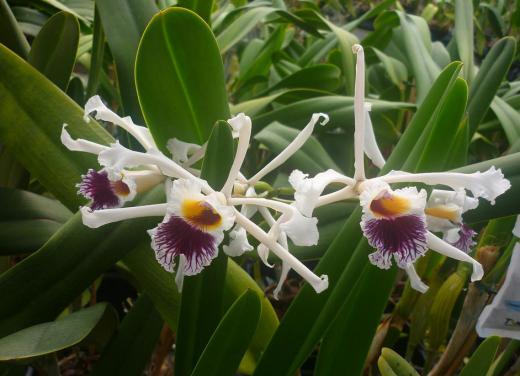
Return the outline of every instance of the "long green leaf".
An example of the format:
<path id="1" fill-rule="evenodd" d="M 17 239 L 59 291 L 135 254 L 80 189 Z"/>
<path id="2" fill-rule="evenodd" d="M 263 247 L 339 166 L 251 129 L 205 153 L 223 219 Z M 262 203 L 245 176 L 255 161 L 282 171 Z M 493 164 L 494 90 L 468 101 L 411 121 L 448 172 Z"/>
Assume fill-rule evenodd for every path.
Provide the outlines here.
<path id="1" fill-rule="evenodd" d="M 473 354 L 468 363 L 461 372 L 459 376 L 485 376 L 487 372 L 491 366 L 499 345 L 500 343 L 500 338 L 492 336 L 486 339 L 477 349 Z"/>
<path id="2" fill-rule="evenodd" d="M 6 0 L 0 0 L 0 42 L 9 48 L 23 58 L 27 58 L 30 47 L 23 33 L 20 29 L 16 20 Z"/>
<path id="3" fill-rule="evenodd" d="M 65 12 L 58 12 L 47 21 L 33 41 L 28 58 L 28 62 L 64 91 L 66 91 L 73 68 L 76 56 L 79 39 L 79 24 L 76 18 L 72 14 Z"/>
<path id="4" fill-rule="evenodd" d="M 211 23 L 211 13 L 213 8 L 214 2 L 213 0 L 180 0 L 177 5 L 191 10 L 196 13 L 210 25 Z"/>
<path id="5" fill-rule="evenodd" d="M 116 328 L 117 324 L 117 315 L 114 309 L 105 303 L 100 303 L 96 305 L 68 315 L 55 321 L 39 324 L 22 330 L 0 339 L 0 361 L 17 360 L 32 358 L 49 354 L 76 345 L 89 339 L 96 339 L 102 346 Z M 101 333 L 95 333 L 97 329 Z"/>
<path id="6" fill-rule="evenodd" d="M 136 85 L 134 76 L 136 56 L 139 43 L 142 34 L 153 15 L 159 11 L 153 0 L 96 0 L 96 5 L 110 49 L 116 63 L 117 77 L 123 104 L 124 113 L 131 116 L 136 123 L 143 121 L 136 90 Z"/>
<path id="7" fill-rule="evenodd" d="M 137 55 L 136 66 L 136 81 L 140 104 L 148 126 L 158 146 L 165 152 L 168 139 L 176 137 L 184 141 L 202 143 L 207 140 L 212 126 L 218 120 L 225 120 L 230 117 L 225 86 L 223 65 L 216 42 L 207 24 L 196 14 L 184 8 L 170 8 L 159 13 L 153 18 L 142 37 Z"/>
<path id="8" fill-rule="evenodd" d="M 236 374 L 240 362 L 255 332 L 260 318 L 261 305 L 259 297 L 257 293 L 251 290 L 246 290 L 228 310 L 215 330 L 203 352 L 193 371 L 192 376 L 232 376 Z"/>
<path id="9" fill-rule="evenodd" d="M 218 324 L 223 314 L 223 293 L 227 264 L 227 257 L 221 250 L 215 260 L 198 275 L 189 277 L 185 277 L 180 312 L 180 323 L 178 327 L 175 367 L 175 373 L 179 375 L 189 375 L 207 344 L 211 336 Z M 220 189 L 224 184 L 227 178 L 227 174 L 233 162 L 234 150 L 231 128 L 227 122 L 219 120 L 214 127 L 208 142 L 200 176 L 207 180 L 210 185 L 216 189 Z"/>
<path id="10" fill-rule="evenodd" d="M 513 37 L 505 37 L 496 42 L 488 53 L 483 61 L 477 74 L 473 80 L 470 90 L 469 96 L 468 109 L 470 137 L 474 134 L 479 124 L 482 120 L 498 90 L 502 81 L 509 69 L 515 55 L 516 43 Z"/>
<path id="11" fill-rule="evenodd" d="M 457 45 L 458 52 L 461 59 L 464 64 L 463 69 L 463 76 L 469 85 L 473 77 L 474 53 L 474 40 L 473 36 L 474 32 L 473 27 L 473 4 L 471 0 L 455 0 L 455 28 L 454 32 Z"/>

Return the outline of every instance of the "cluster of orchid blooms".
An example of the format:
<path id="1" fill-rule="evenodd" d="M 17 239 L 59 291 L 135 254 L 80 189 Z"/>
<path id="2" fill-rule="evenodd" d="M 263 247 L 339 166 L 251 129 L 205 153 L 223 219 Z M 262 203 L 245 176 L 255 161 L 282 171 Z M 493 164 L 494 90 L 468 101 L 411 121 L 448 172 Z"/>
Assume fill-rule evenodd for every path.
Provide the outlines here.
<path id="1" fill-rule="evenodd" d="M 269 250 L 282 260 L 281 280 L 274 292 L 276 298 L 289 271 L 293 269 L 319 293 L 328 287 L 327 275 L 317 276 L 289 252 L 288 239 L 298 246 L 316 246 L 319 236 L 316 219 L 313 215 L 314 208 L 349 199 L 358 199 L 363 211 L 361 225 L 362 232 L 375 251 L 368 256 L 371 263 L 385 270 L 391 266 L 393 258 L 398 266 L 407 272 L 413 289 L 424 292 L 429 288 L 421 281 L 414 268 L 414 262 L 429 249 L 458 260 L 471 263 L 473 267 L 472 281 L 482 279 L 483 267 L 468 254 L 474 243 L 475 232 L 462 222 L 462 213 L 478 206 L 478 198 L 484 198 L 492 202 L 511 186 L 501 172 L 493 167 L 486 171 L 469 174 L 443 172 L 414 174 L 396 171 L 374 178 L 366 178 L 364 168 L 365 155 L 380 169 L 385 161 L 377 145 L 369 115 L 370 107 L 364 97 L 364 54 L 361 45 L 354 45 L 353 52 L 357 54 L 355 96 L 355 174 L 351 178 L 331 169 L 311 177 L 298 170 L 292 172 L 288 180 L 295 190 L 293 203 L 265 197 L 256 193 L 255 184 L 286 161 L 309 139 L 317 122 L 325 125 L 329 116 L 321 113 L 313 114 L 309 123 L 286 148 L 252 177 L 247 178 L 240 171 L 249 146 L 252 127 L 251 118 L 241 113 L 228 121 L 238 145 L 227 179 L 222 189 L 217 191 L 200 177 L 200 172 L 192 166 L 204 157 L 205 147 L 172 139 L 167 144 L 171 158 L 160 152 L 147 128 L 135 125 L 129 117 L 123 119 L 107 108 L 97 96 L 90 99 L 85 106 L 85 121 L 89 122 L 89 115 L 120 127 L 132 135 L 144 148 L 143 152 L 130 150 L 117 142 L 107 146 L 71 137 L 64 123 L 61 136 L 62 143 L 70 150 L 97 154 L 101 171 L 89 170 L 78 185 L 79 193 L 91 201 L 89 206 L 81 207 L 83 223 L 92 228 L 127 219 L 152 216 L 164 218 L 156 227 L 148 231 L 157 261 L 169 272 L 176 270 L 175 280 L 180 290 L 185 276 L 198 274 L 217 256 L 219 245 L 224 241 L 224 232 L 229 230 L 229 244 L 223 245 L 223 251 L 230 256 L 239 256 L 253 249 L 248 239 L 249 234 L 259 242 L 257 249 L 260 258 L 268 267 Z M 124 203 L 157 184 L 165 184 L 166 203 L 123 208 Z M 393 183 L 416 183 L 445 186 L 452 190 L 433 190 L 428 197 L 427 191 L 413 186 L 392 190 Z M 266 232 L 250 219 L 258 213 L 270 227 Z M 325 188 L 333 183 L 345 186 L 331 193 L 324 194 Z M 442 239 L 432 233 L 443 233 Z"/>

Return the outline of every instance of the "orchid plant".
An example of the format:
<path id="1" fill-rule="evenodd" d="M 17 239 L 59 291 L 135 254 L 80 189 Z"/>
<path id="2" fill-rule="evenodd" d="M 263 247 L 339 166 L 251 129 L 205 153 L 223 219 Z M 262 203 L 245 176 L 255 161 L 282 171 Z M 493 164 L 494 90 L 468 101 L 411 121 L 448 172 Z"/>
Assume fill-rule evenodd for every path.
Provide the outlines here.
<path id="1" fill-rule="evenodd" d="M 365 153 L 378 168 L 384 167 L 385 161 L 377 145 L 369 114 L 370 108 L 364 97 L 365 67 L 363 47 L 355 44 L 352 51 L 357 55 L 354 105 L 355 109 L 355 172 L 352 178 L 333 170 L 322 172 L 311 178 L 299 170 L 292 171 L 289 180 L 295 191 L 293 204 L 260 197 L 255 193 L 255 184 L 290 158 L 309 139 L 317 122 L 328 123 L 327 114 L 316 113 L 293 141 L 278 155 L 251 178 L 246 178 L 240 171 L 250 143 L 252 122 L 243 112 L 228 120 L 239 143 L 224 186 L 219 191 L 199 177 L 200 172 L 192 166 L 204 156 L 205 145 L 189 144 L 174 138 L 167 143 L 171 158 L 160 152 L 147 128 L 135 125 L 129 117 L 123 119 L 108 109 L 96 95 L 85 105 L 85 122 L 93 114 L 96 119 L 109 122 L 124 129 L 136 139 L 145 151 L 133 151 L 116 142 L 107 147 L 82 139 L 73 140 L 63 124 L 61 142 L 70 150 L 96 154 L 103 169 L 99 171 L 89 170 L 78 186 L 78 192 L 91 201 L 90 206 L 81 207 L 83 223 L 92 228 L 123 220 L 151 216 L 163 217 L 162 223 L 149 231 L 151 242 L 157 260 L 165 270 L 176 273 L 176 284 L 181 291 L 184 277 L 200 273 L 218 254 L 218 248 L 224 239 L 224 232 L 230 230 L 230 242 L 222 248 L 228 256 L 238 256 L 253 249 L 248 239 L 248 234 L 259 240 L 258 253 L 265 265 L 273 267 L 268 262 L 269 250 L 281 259 L 283 264 L 280 281 L 273 295 L 277 297 L 290 269 L 294 269 L 319 293 L 328 288 L 327 275 L 317 276 L 289 252 L 287 238 L 298 246 L 312 246 L 318 243 L 317 218 L 312 217 L 314 208 L 349 199 L 358 199 L 363 211 L 361 229 L 369 244 L 377 250 L 368 256 L 371 263 L 383 269 L 391 268 L 393 258 L 398 266 L 406 271 L 413 288 L 424 293 L 428 288 L 420 279 L 413 265 L 429 248 L 443 255 L 473 264 L 472 281 L 480 280 L 484 273 L 481 264 L 469 255 L 475 232 L 462 222 L 462 213 L 477 207 L 479 197 L 492 201 L 511 187 L 509 182 L 494 166 L 487 171 L 467 174 L 445 172 L 413 174 L 396 170 L 379 177 L 367 178 L 365 174 Z M 133 207 L 120 207 L 140 192 L 165 181 L 166 203 Z M 447 186 L 453 190 L 433 190 L 429 197 L 426 190 L 414 186 L 392 189 L 391 184 L 416 183 Z M 250 219 L 257 210 L 270 227 L 267 233 Z M 330 183 L 344 184 L 343 188 L 331 193 L 322 194 Z M 443 232 L 443 240 L 431 232 Z"/>

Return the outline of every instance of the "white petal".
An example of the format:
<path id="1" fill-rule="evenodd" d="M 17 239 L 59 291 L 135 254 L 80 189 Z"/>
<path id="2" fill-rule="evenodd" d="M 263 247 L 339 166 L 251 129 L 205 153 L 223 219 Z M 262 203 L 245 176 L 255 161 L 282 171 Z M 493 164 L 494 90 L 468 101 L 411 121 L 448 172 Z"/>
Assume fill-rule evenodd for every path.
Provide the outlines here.
<path id="1" fill-rule="evenodd" d="M 123 170 L 121 173 L 124 178 L 131 179 L 135 184 L 135 189 L 137 193 L 146 192 L 152 188 L 163 182 L 166 178 L 157 170 Z"/>
<path id="2" fill-rule="evenodd" d="M 218 192 L 210 194 L 206 197 L 206 201 L 212 205 L 215 210 L 219 213 L 222 219 L 222 222 L 219 228 L 219 231 L 227 231 L 233 227 L 235 220 L 235 212 L 233 207 L 226 204 L 226 200 L 222 193 Z"/>
<path id="3" fill-rule="evenodd" d="M 167 211 L 167 204 L 157 204 L 153 205 L 148 205 L 124 208 L 118 208 L 98 210 L 93 211 L 87 207 L 81 207 L 80 209 L 82 216 L 83 224 L 91 228 L 96 228 L 106 224 L 120 221 L 128 219 L 156 216 L 164 216 Z"/>
<path id="4" fill-rule="evenodd" d="M 370 117 L 367 107 L 368 103 L 365 103 L 365 130 L 364 145 L 365 153 L 375 166 L 382 169 L 386 162 L 378 146 L 375 136 L 372 123 Z"/>
<path id="5" fill-rule="evenodd" d="M 319 123 L 324 126 L 329 120 L 328 114 L 320 113 L 314 113 L 311 118 L 310 122 L 306 125 L 289 145 L 255 175 L 248 180 L 248 182 L 251 186 L 255 184 L 270 172 L 274 170 L 284 163 L 297 151 L 298 151 L 311 136 L 315 126 L 322 116 L 323 120 Z"/>
<path id="6" fill-rule="evenodd" d="M 130 117 L 122 118 L 108 108 L 104 104 L 99 96 L 95 96 L 90 98 L 85 105 L 85 113 L 84 117 L 85 121 L 89 121 L 88 115 L 96 111 L 95 117 L 96 119 L 106 121 L 120 127 L 129 133 L 147 150 L 155 146 L 152 136 L 147 128 L 134 124 Z"/>
<path id="7" fill-rule="evenodd" d="M 520 215 L 518 215 L 516 220 L 514 228 L 512 232 L 512 234 L 516 237 L 520 238 Z"/>
<path id="8" fill-rule="evenodd" d="M 467 174 L 450 172 L 410 174 L 405 172 L 394 171 L 389 174 L 379 178 L 389 183 L 416 182 L 424 183 L 430 185 L 444 185 L 448 186 L 454 190 L 463 189 L 470 190 L 475 198 L 483 197 L 494 204 L 495 199 L 506 191 L 511 187 L 509 180 L 505 179 L 500 169 L 497 169 L 493 166 L 486 171 Z"/>
<path id="9" fill-rule="evenodd" d="M 405 269 L 409 279 L 411 287 L 416 290 L 422 293 L 425 293 L 429 288 L 427 285 L 422 282 L 415 269 L 413 264 L 409 264 Z"/>
<path id="10" fill-rule="evenodd" d="M 178 266 L 175 278 L 175 282 L 177 286 L 179 292 L 182 292 L 184 279 L 184 272 L 186 265 L 186 257 L 182 254 L 180 254 L 179 257 L 179 266 Z"/>
<path id="11" fill-rule="evenodd" d="M 294 211 L 289 219 L 280 225 L 281 230 L 284 231 L 294 244 L 298 246 L 310 246 L 318 244 L 319 236 L 317 225 L 318 221 L 315 217 L 310 218 L 303 216 L 299 211 L 295 210 Z"/>
<path id="12" fill-rule="evenodd" d="M 249 243 L 247 237 L 247 233 L 245 229 L 237 225 L 233 230 L 229 232 L 230 241 L 229 245 L 224 245 L 223 249 L 226 254 L 233 257 L 241 256 L 245 252 L 253 250 L 253 247 Z"/>
<path id="13" fill-rule="evenodd" d="M 279 296 L 280 291 L 281 292 L 284 283 L 287 278 L 288 274 L 291 269 L 289 264 L 285 262 L 282 262 L 282 270 L 281 272 L 279 281 L 276 287 L 273 292 L 274 299 L 278 300 Z"/>
<path id="14" fill-rule="evenodd" d="M 86 140 L 82 139 L 78 139 L 74 140 L 70 135 L 66 129 L 68 125 L 64 122 L 60 138 L 63 145 L 68 149 L 72 151 L 76 151 L 85 152 L 98 155 L 101 152 L 109 149 L 109 147 L 104 145 L 99 144 Z"/>
<path id="15" fill-rule="evenodd" d="M 269 248 L 265 245 L 262 243 L 260 243 L 257 248 L 257 251 L 260 258 L 264 265 L 270 268 L 272 268 L 275 266 L 274 265 L 269 263 L 268 259 L 269 255 Z"/>
<path id="16" fill-rule="evenodd" d="M 317 204 L 322 193 L 326 186 L 333 182 L 347 182 L 353 185 L 355 181 L 350 181 L 350 179 L 339 173 L 331 169 L 327 170 L 327 171 L 319 173 L 313 178 L 308 178 L 308 174 L 305 174 L 298 170 L 294 170 L 289 177 L 289 182 L 295 190 L 294 198 L 296 206 L 301 213 L 308 217 L 312 216 L 313 211 Z"/>
<path id="17" fill-rule="evenodd" d="M 178 163 L 184 163 L 189 159 L 189 155 L 191 155 L 195 152 L 201 149 L 201 146 L 196 144 L 181 141 L 176 138 L 173 138 L 168 140 L 166 147 L 171 152 L 173 160 Z"/>
<path id="18" fill-rule="evenodd" d="M 448 257 L 461 261 L 470 262 L 473 266 L 473 272 L 471 278 L 471 282 L 477 281 L 482 279 L 484 272 L 481 264 L 467 254 L 460 250 L 437 237 L 429 231 L 426 235 L 428 247 L 433 250 Z"/>
<path id="19" fill-rule="evenodd" d="M 238 143 L 236 153 L 226 181 L 221 191 L 228 198 L 231 194 L 233 186 L 239 174 L 247 152 L 249 145 L 252 127 L 251 119 L 243 114 L 239 114 L 234 118 L 230 120 L 233 124 L 232 125 L 238 132 Z"/>
<path id="20" fill-rule="evenodd" d="M 256 238 L 260 242 L 264 244 L 279 257 L 282 261 L 286 262 L 315 289 L 316 292 L 321 292 L 328 288 L 328 277 L 325 275 L 318 277 L 311 271 L 300 261 L 295 257 L 286 249 L 280 245 L 277 241 L 273 239 L 257 225 L 245 217 L 236 210 L 236 222 L 245 228 L 247 232 Z"/>
<path id="21" fill-rule="evenodd" d="M 231 126 L 232 128 L 232 134 L 233 138 L 235 138 L 239 137 L 239 134 L 241 130 L 244 126 L 247 127 L 251 127 L 252 125 L 250 117 L 246 116 L 244 113 L 240 113 L 235 116 L 227 121 Z"/>
<path id="22" fill-rule="evenodd" d="M 358 44 L 354 44 L 352 48 L 353 53 L 357 55 L 356 61 L 356 65 L 354 105 L 355 129 L 354 136 L 354 152 L 355 162 L 354 160 L 355 173 L 354 178 L 357 180 L 365 180 L 365 175 L 364 166 L 365 132 L 366 121 L 365 120 L 366 111 L 365 106 L 365 72 L 364 51 L 362 46 Z"/>

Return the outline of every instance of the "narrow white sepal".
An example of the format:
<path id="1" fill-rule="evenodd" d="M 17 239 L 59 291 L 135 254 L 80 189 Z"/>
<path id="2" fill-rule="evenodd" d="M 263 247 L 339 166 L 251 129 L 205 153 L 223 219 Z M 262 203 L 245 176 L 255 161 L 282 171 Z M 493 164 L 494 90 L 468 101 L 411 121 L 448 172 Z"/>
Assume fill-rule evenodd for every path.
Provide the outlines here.
<path id="1" fill-rule="evenodd" d="M 97 228 L 103 225 L 128 219 L 156 216 L 164 216 L 166 213 L 168 204 L 156 204 L 154 205 L 148 205 L 124 208 L 119 208 L 96 210 L 94 211 L 87 207 L 81 207 L 80 210 L 81 211 L 83 224 L 91 228 Z"/>
<path id="2" fill-rule="evenodd" d="M 290 144 L 280 153 L 256 174 L 248 180 L 249 185 L 254 185 L 270 172 L 277 168 L 288 160 L 295 152 L 299 150 L 312 134 L 312 133 L 316 124 L 323 116 L 323 120 L 319 123 L 324 126 L 329 120 L 328 115 L 323 113 L 314 113 L 309 122 L 300 132 Z"/>
<path id="3" fill-rule="evenodd" d="M 246 252 L 253 250 L 253 246 L 250 245 L 247 236 L 247 232 L 240 226 L 236 225 L 234 229 L 229 232 L 229 236 L 230 240 L 229 245 L 223 245 L 223 251 L 229 256 L 236 257 L 240 256 Z"/>
<path id="4" fill-rule="evenodd" d="M 437 252 L 446 256 L 457 260 L 471 263 L 473 266 L 473 271 L 471 277 L 472 282 L 476 281 L 481 280 L 484 274 L 483 268 L 481 264 L 470 256 L 464 252 L 442 240 L 430 232 L 426 233 L 427 244 L 429 248 Z"/>
<path id="5" fill-rule="evenodd" d="M 365 179 L 364 163 L 365 135 L 366 132 L 364 128 L 366 127 L 365 116 L 366 112 L 365 107 L 365 72 L 364 51 L 362 46 L 358 44 L 354 44 L 352 47 L 353 53 L 357 55 L 356 61 L 356 65 L 354 104 L 355 129 L 354 134 L 354 165 L 355 169 L 354 178 L 361 181 Z"/>
<path id="6" fill-rule="evenodd" d="M 415 269 L 414 265 L 411 263 L 406 266 L 405 270 L 408 276 L 410 283 L 410 284 L 413 289 L 422 293 L 425 293 L 429 288 L 427 285 L 422 282 Z"/>
<path id="7" fill-rule="evenodd" d="M 175 282 L 177 286 L 179 293 L 181 293 L 183 288 L 184 276 L 184 271 L 186 263 L 186 257 L 182 254 L 180 254 L 179 257 L 179 265 L 178 265 L 175 277 Z"/>
<path id="8" fill-rule="evenodd" d="M 155 146 L 152 136 L 147 128 L 134 124 L 130 117 L 121 118 L 121 117 L 109 109 L 102 101 L 100 97 L 97 95 L 90 98 L 85 105 L 85 110 L 84 119 L 87 123 L 89 119 L 88 115 L 96 111 L 95 118 L 98 120 L 106 121 L 120 127 L 129 133 L 147 150 Z"/>
<path id="9" fill-rule="evenodd" d="M 365 102 L 365 130 L 364 145 L 365 153 L 375 166 L 382 169 L 386 162 L 380 150 L 376 140 L 374 131 L 370 116 L 368 111 L 369 104 Z"/>
<path id="10" fill-rule="evenodd" d="M 184 142 L 176 138 L 168 139 L 166 147 L 172 155 L 172 159 L 176 162 L 181 164 L 187 162 L 189 158 L 189 156 L 201 149 L 201 146 L 196 144 Z"/>
<path id="11" fill-rule="evenodd" d="M 279 293 L 281 292 L 284 283 L 287 278 L 288 274 L 291 269 L 287 262 L 282 262 L 282 270 L 281 272 L 279 281 L 276 287 L 273 292 L 273 295 L 274 299 L 278 300 L 279 298 Z"/>
<path id="12" fill-rule="evenodd" d="M 293 270 L 294 270 L 312 286 L 318 294 L 328 288 L 328 276 L 326 275 L 317 276 L 310 270 L 299 260 L 287 250 L 280 245 L 277 241 L 273 239 L 257 225 L 242 215 L 235 208 L 237 223 L 244 227 L 248 233 L 255 237 L 258 241 L 264 244 L 283 261 L 287 262 Z"/>
<path id="13" fill-rule="evenodd" d="M 85 152 L 98 155 L 101 152 L 109 149 L 109 147 L 104 145 L 98 144 L 87 140 L 81 139 L 73 139 L 65 128 L 69 125 L 64 122 L 62 129 L 60 138 L 63 145 L 68 149 L 72 151 L 76 151 Z"/>

